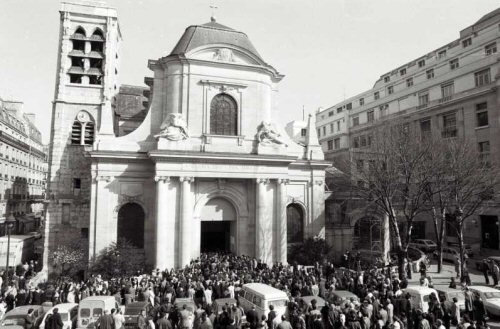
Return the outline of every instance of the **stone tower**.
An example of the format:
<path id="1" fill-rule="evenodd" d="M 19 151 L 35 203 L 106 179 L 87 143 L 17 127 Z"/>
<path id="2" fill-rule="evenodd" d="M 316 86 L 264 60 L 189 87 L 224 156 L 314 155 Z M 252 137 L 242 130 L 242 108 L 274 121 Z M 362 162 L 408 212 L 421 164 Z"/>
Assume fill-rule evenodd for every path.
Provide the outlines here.
<path id="1" fill-rule="evenodd" d="M 48 265 L 48 255 L 58 244 L 76 240 L 80 238 L 88 239 L 89 225 L 91 175 L 89 159 L 85 155 L 96 141 L 114 137 L 113 128 L 113 119 L 114 97 L 118 90 L 119 54 L 121 39 L 116 10 L 107 6 L 103 1 L 81 1 L 61 1 L 60 10 L 60 27 L 55 90 L 52 113 L 49 165 L 48 194 L 49 200 L 46 213 L 44 267 Z"/>

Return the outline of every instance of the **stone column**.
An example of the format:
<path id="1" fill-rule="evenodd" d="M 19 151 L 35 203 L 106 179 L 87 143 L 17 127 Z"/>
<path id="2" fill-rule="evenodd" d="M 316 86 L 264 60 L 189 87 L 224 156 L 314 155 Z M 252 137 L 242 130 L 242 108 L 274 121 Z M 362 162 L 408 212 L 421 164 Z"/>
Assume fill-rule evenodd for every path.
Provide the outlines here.
<path id="1" fill-rule="evenodd" d="M 96 183 L 95 215 L 94 220 L 93 232 L 89 232 L 89 234 L 94 234 L 93 252 L 93 256 L 97 256 L 99 252 L 108 246 L 112 242 L 117 241 L 117 232 L 109 232 L 110 206 L 108 193 L 106 190 L 106 186 L 112 181 L 113 177 L 109 176 L 97 176 Z"/>
<path id="2" fill-rule="evenodd" d="M 156 186 L 156 216 L 155 229 L 156 233 L 155 256 L 155 268 L 158 268 L 162 270 L 168 269 L 169 270 L 175 266 L 175 209 L 171 209 L 173 204 L 175 208 L 175 195 L 169 195 L 170 177 L 166 176 L 155 176 Z M 174 202 L 169 202 L 173 196 Z"/>
<path id="3" fill-rule="evenodd" d="M 287 189 L 286 185 L 289 183 L 289 179 L 278 179 L 277 182 L 278 193 L 277 191 L 278 197 L 277 212 L 275 230 L 275 238 L 277 249 L 277 261 L 286 264 L 287 262 L 287 212 L 286 208 L 288 195 L 287 194 Z"/>
<path id="4" fill-rule="evenodd" d="M 262 260 L 265 263 L 267 259 L 266 251 L 267 251 L 266 245 L 269 243 L 266 238 L 266 221 L 267 217 L 266 210 L 266 185 L 269 184 L 269 179 L 264 179 L 260 178 L 256 180 L 256 211 L 255 234 L 255 258 Z"/>
<path id="5" fill-rule="evenodd" d="M 191 259 L 191 250 L 193 227 L 193 208 L 194 198 L 193 194 L 191 190 L 191 184 L 194 180 L 194 177 L 180 177 L 181 187 L 181 218 L 179 234 L 180 238 L 179 251 L 179 267 L 183 267 L 189 264 Z"/>

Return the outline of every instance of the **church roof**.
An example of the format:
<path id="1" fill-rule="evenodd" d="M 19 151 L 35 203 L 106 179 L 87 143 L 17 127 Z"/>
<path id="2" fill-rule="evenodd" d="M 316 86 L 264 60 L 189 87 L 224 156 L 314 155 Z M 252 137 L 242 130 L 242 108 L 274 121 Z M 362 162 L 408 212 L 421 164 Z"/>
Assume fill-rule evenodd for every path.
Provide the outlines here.
<path id="1" fill-rule="evenodd" d="M 188 27 L 172 51 L 170 55 L 182 55 L 198 47 L 213 44 L 223 44 L 232 45 L 246 50 L 263 60 L 245 33 L 237 31 L 231 28 L 218 23 L 212 18 L 211 22 L 200 25 L 193 25 Z"/>

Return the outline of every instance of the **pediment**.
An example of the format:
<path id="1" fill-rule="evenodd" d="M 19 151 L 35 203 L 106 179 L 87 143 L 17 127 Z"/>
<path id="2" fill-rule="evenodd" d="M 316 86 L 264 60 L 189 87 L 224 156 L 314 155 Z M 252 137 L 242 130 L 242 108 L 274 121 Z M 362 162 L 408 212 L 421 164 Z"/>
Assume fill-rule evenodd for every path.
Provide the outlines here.
<path id="1" fill-rule="evenodd" d="M 207 61 L 226 63 L 253 65 L 260 65 L 264 64 L 260 62 L 256 56 L 247 52 L 228 45 L 218 45 L 216 46 L 212 45 L 209 47 L 204 47 L 200 49 L 196 49 L 186 54 L 186 57 L 192 59 L 197 59 Z"/>

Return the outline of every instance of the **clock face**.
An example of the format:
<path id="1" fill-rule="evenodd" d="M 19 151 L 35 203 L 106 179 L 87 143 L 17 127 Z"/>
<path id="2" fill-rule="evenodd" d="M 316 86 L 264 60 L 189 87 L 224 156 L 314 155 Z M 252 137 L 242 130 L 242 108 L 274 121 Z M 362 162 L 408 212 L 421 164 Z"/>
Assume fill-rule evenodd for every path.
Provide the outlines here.
<path id="1" fill-rule="evenodd" d="M 79 112 L 77 116 L 77 119 L 81 122 L 88 122 L 90 119 L 88 113 L 84 112 Z"/>

